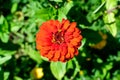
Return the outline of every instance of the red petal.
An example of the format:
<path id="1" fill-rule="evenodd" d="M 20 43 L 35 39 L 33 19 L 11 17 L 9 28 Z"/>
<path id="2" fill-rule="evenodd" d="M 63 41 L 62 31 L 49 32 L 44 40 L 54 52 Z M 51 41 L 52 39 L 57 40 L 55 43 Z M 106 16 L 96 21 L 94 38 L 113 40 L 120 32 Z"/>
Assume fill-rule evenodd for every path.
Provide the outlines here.
<path id="1" fill-rule="evenodd" d="M 65 61 L 65 57 L 63 56 L 61 56 L 59 60 L 63 62 Z"/>
<path id="2" fill-rule="evenodd" d="M 79 53 L 77 49 L 75 51 L 75 55 L 79 55 L 77 54 Z"/>
<path id="3" fill-rule="evenodd" d="M 54 57 L 51 59 L 54 61 L 58 61 L 58 60 L 60 56 L 60 51 L 59 50 L 54 53 Z"/>
<path id="4" fill-rule="evenodd" d="M 47 56 L 50 60 L 54 55 L 54 51 L 50 51 Z"/>
<path id="5" fill-rule="evenodd" d="M 74 31 L 76 26 L 76 22 L 72 22 L 70 25 L 70 26 L 67 30 L 67 32 L 73 32 Z"/>
<path id="6" fill-rule="evenodd" d="M 70 57 L 70 53 L 67 53 L 66 58 L 69 59 L 70 59 L 71 55 Z"/>
<path id="7" fill-rule="evenodd" d="M 68 20 L 66 20 L 63 25 L 62 30 L 65 30 L 69 27 L 70 23 Z"/>
<path id="8" fill-rule="evenodd" d="M 70 47 L 68 47 L 68 52 L 70 55 L 72 59 L 74 56 L 74 52 L 75 52 L 74 48 Z"/>

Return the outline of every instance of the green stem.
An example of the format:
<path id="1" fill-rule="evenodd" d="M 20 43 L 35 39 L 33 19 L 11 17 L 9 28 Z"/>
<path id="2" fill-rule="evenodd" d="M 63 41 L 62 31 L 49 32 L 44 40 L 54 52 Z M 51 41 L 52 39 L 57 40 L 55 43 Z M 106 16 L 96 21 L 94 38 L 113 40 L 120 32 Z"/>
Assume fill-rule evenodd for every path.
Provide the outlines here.
<path id="1" fill-rule="evenodd" d="M 74 80 L 74 79 L 79 71 L 80 71 L 80 67 L 78 62 L 75 57 L 74 59 L 73 57 L 74 64 L 75 62 L 76 67 L 73 74 L 70 79 L 70 80 Z"/>

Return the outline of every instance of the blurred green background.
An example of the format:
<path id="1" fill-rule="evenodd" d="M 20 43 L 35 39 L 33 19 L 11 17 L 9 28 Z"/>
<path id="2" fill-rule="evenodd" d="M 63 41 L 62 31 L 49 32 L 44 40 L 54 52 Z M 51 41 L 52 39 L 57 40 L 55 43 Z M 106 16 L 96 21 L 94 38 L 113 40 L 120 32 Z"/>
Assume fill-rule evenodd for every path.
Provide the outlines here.
<path id="1" fill-rule="evenodd" d="M 40 80 L 38 79 L 45 80 L 100 80 L 120 80 L 120 0 L 0 0 L 0 80 Z M 79 50 L 79 55 L 75 57 L 71 60 L 65 63 L 57 62 L 50 62 L 45 59 L 46 58 L 41 57 L 39 53 L 36 49 L 35 37 L 39 27 L 45 21 L 53 19 L 54 20 L 58 19 L 57 20 L 61 21 L 63 18 L 68 19 L 72 22 L 74 21 L 77 22 L 77 27 L 81 30 L 83 38 L 82 43 L 82 44 L 78 50 Z"/>

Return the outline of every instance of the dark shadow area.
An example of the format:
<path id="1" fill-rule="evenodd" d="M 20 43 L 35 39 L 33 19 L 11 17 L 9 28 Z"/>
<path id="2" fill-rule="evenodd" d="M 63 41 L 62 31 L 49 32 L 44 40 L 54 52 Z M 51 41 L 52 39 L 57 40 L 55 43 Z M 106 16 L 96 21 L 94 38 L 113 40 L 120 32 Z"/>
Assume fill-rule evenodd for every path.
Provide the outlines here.
<path id="1" fill-rule="evenodd" d="M 6 43 L 1 42 L 1 39 L 0 42 L 0 48 L 4 50 L 17 50 L 20 46 L 16 44 L 14 44 L 10 41 Z"/>
<path id="2" fill-rule="evenodd" d="M 88 12 L 86 12 L 86 11 L 81 9 L 79 6 L 80 5 L 74 5 L 76 6 L 72 7 L 67 16 L 68 16 L 69 21 L 70 20 L 74 19 L 77 23 L 87 25 L 85 26 L 90 26 L 92 24 L 90 23 L 89 23 L 86 17 Z"/>
<path id="3" fill-rule="evenodd" d="M 83 70 L 87 70 L 88 73 L 86 73 L 90 75 L 93 74 L 92 70 L 95 69 L 101 70 L 101 66 L 102 67 L 109 63 L 110 62 L 106 60 L 108 59 L 110 55 L 115 56 L 117 56 L 117 54 L 120 49 L 120 45 L 116 39 L 117 38 L 114 38 L 111 34 L 107 33 L 107 42 L 106 46 L 102 49 L 100 50 L 92 48 L 87 45 L 84 46 L 85 50 L 84 52 L 86 52 L 85 55 L 86 53 L 86 57 L 84 57 L 81 55 L 81 51 L 77 57 L 76 55 L 77 60 L 81 66 L 82 71 Z M 114 67 L 110 70 L 111 74 L 109 74 L 113 77 L 112 73 L 116 71 L 116 69 L 120 69 L 119 66 L 120 68 L 120 62 L 118 61 L 119 62 L 116 61 L 111 62 L 114 63 L 113 66 Z M 97 61 L 98 57 L 104 61 L 102 63 L 98 63 Z"/>
<path id="4" fill-rule="evenodd" d="M 4 16 L 11 14 L 10 13 L 11 8 L 12 4 L 13 3 L 9 0 L 0 0 L 0 15 L 1 13 L 4 14 Z M 1 12 L 1 11 L 2 11 L 3 12 Z"/>

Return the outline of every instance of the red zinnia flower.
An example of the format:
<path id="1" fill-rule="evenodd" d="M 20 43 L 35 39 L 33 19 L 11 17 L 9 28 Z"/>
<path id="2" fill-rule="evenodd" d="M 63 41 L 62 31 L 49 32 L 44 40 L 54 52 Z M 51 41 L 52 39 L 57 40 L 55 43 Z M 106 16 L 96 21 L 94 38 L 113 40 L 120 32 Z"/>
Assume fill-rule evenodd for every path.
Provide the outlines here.
<path id="1" fill-rule="evenodd" d="M 76 22 L 74 22 L 70 23 L 69 20 L 67 20 L 63 19 L 62 22 L 60 22 L 57 20 L 50 20 L 46 22 L 43 23 L 40 27 L 40 31 L 37 33 L 36 38 L 36 42 L 37 48 L 40 52 L 42 56 L 46 57 L 51 61 L 60 61 L 64 62 L 69 60 L 70 59 L 74 57 L 74 55 L 77 55 L 78 53 L 78 48 L 81 44 L 82 35 L 81 37 L 80 33 L 81 33 L 79 29 L 76 26 Z"/>

